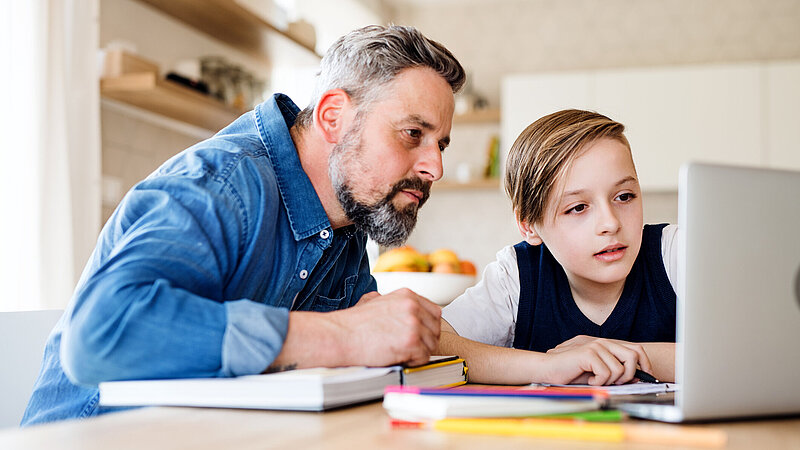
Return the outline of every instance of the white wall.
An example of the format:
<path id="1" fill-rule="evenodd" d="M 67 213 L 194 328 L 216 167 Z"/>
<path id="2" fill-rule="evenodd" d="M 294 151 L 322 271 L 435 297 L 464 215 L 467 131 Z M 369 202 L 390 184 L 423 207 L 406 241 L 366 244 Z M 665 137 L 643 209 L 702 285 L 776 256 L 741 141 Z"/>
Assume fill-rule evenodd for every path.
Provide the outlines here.
<path id="1" fill-rule="evenodd" d="M 453 52 L 472 75 L 475 87 L 497 105 L 500 98 L 500 79 L 510 74 L 617 68 L 775 60 L 800 58 L 800 0 L 447 0 L 394 0 L 396 7 L 392 19 L 397 23 L 414 25 L 431 37 L 443 43 Z"/>

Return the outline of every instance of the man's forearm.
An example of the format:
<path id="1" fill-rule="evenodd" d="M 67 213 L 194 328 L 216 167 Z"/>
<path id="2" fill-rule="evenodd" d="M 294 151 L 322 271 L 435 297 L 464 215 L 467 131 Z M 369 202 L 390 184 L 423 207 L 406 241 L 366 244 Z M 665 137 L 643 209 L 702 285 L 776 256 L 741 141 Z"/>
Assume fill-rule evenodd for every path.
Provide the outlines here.
<path id="1" fill-rule="evenodd" d="M 345 355 L 347 349 L 342 346 L 344 342 L 341 338 L 343 331 L 338 325 L 332 313 L 325 313 L 298 311 L 289 313 L 289 322 L 287 334 L 281 351 L 265 372 L 274 372 L 313 367 L 337 367 L 349 364 Z"/>
<path id="2" fill-rule="evenodd" d="M 401 289 L 382 296 L 370 293 L 364 295 L 356 306 L 331 312 L 290 312 L 286 337 L 280 352 L 270 365 L 268 370 L 285 370 L 290 368 L 331 367 L 362 365 L 377 367 L 401 364 L 419 365 L 427 362 L 431 353 L 437 346 L 439 337 L 440 307 L 408 290 Z"/>

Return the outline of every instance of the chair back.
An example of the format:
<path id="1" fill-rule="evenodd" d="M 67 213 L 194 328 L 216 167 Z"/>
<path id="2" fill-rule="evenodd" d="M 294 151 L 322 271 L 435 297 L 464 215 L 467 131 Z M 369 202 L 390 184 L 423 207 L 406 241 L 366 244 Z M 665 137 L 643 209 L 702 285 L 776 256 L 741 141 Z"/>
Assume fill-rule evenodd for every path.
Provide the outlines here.
<path id="1" fill-rule="evenodd" d="M 14 427 L 18 426 L 28 402 L 32 388 L 41 366 L 44 347 L 50 332 L 62 314 L 63 310 L 43 310 L 39 311 L 0 312 L 0 428 Z"/>

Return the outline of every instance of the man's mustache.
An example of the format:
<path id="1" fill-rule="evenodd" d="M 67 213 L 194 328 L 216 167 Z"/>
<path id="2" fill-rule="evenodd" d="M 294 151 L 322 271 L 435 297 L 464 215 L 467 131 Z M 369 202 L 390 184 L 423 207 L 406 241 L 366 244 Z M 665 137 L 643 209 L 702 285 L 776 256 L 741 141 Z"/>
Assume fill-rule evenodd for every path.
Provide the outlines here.
<path id="1" fill-rule="evenodd" d="M 393 199 L 401 190 L 416 190 L 422 192 L 422 197 L 419 202 L 418 208 L 422 206 L 427 200 L 429 198 L 432 182 L 428 181 L 424 181 L 419 178 L 413 177 L 415 178 L 408 178 L 401 180 L 393 185 L 392 189 L 386 197 L 388 199 Z"/>

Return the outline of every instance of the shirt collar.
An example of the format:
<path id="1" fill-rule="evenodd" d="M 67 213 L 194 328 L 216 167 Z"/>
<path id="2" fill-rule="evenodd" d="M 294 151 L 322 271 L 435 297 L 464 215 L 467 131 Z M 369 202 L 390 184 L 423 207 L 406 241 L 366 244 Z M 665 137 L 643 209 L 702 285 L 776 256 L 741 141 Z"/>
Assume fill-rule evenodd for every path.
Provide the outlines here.
<path id="1" fill-rule="evenodd" d="M 294 123 L 299 110 L 289 97 L 283 94 L 274 94 L 271 98 L 258 105 L 255 109 L 256 126 L 274 169 L 279 191 L 285 206 L 295 240 L 301 240 L 317 234 L 322 230 L 331 228 L 327 215 L 313 186 L 301 165 L 295 145 L 290 136 L 289 129 Z"/>

